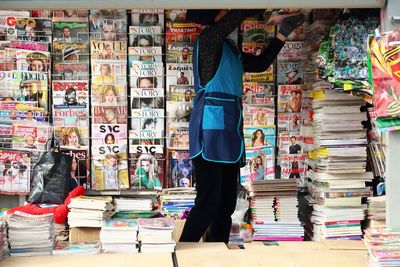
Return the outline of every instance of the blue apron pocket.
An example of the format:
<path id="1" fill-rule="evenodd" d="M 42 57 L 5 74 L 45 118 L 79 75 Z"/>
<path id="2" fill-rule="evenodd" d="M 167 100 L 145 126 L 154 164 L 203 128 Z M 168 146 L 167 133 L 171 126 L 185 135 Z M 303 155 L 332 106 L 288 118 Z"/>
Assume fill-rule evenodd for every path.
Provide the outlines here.
<path id="1" fill-rule="evenodd" d="M 224 118 L 224 110 L 223 106 L 204 105 L 204 109 L 202 126 L 203 130 L 223 130 L 225 129 Z"/>

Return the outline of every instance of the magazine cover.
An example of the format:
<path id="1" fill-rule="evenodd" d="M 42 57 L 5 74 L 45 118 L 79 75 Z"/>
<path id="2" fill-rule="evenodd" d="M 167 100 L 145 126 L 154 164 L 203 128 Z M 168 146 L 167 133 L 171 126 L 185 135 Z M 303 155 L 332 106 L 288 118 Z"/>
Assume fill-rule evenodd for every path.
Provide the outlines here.
<path id="1" fill-rule="evenodd" d="M 50 48 L 48 43 L 36 42 L 32 41 L 12 40 L 9 43 L 9 47 L 12 48 L 29 50 L 34 51 L 49 52 L 49 48 Z M 0 48 L 3 49 L 5 48 Z"/>
<path id="2" fill-rule="evenodd" d="M 134 62 L 130 62 L 130 75 L 134 77 L 155 77 L 162 78 L 164 73 L 164 69 L 163 62 L 152 62 L 132 61 Z"/>
<path id="3" fill-rule="evenodd" d="M 306 187 L 305 172 L 306 174 L 305 155 L 282 155 L 281 158 L 281 179 L 296 179 L 296 180 L 298 187 Z"/>
<path id="4" fill-rule="evenodd" d="M 167 95 L 167 99 L 168 101 L 177 102 L 192 102 L 193 99 L 195 95 L 194 86 L 180 85 L 169 85 Z"/>
<path id="5" fill-rule="evenodd" d="M 88 21 L 53 21 L 53 42 L 71 43 L 88 42 L 89 40 L 89 25 Z"/>
<path id="6" fill-rule="evenodd" d="M 182 42 L 193 43 L 201 33 L 201 29 L 195 26 L 195 24 L 190 22 L 174 22 L 168 21 L 166 24 L 166 43 L 171 43 Z"/>
<path id="7" fill-rule="evenodd" d="M 187 123 L 169 123 L 167 126 L 168 135 L 167 136 L 167 147 L 171 149 L 189 150 L 189 128 Z"/>
<path id="8" fill-rule="evenodd" d="M 164 26 L 164 10 L 162 9 L 132 9 L 131 12 L 131 21 L 132 25 L 147 26 L 160 26 L 163 30 Z"/>
<path id="9" fill-rule="evenodd" d="M 279 135 L 283 134 L 290 135 L 295 135 L 299 133 L 300 132 L 301 118 L 301 114 L 297 113 L 278 113 L 278 129 Z"/>
<path id="10" fill-rule="evenodd" d="M 271 146 L 275 146 L 275 126 L 248 126 L 244 128 L 244 139 L 246 148 L 256 147 Z"/>
<path id="11" fill-rule="evenodd" d="M 164 152 L 163 139 L 130 139 L 130 141 L 129 150 L 130 154 L 140 154 L 144 153 L 149 154 L 155 154 L 155 153 L 159 154 L 163 154 Z"/>
<path id="12" fill-rule="evenodd" d="M 127 106 L 127 101 L 126 92 L 127 90 L 125 85 L 119 84 L 108 84 L 92 84 L 92 92 L 91 105 L 117 106 L 115 105 Z"/>
<path id="13" fill-rule="evenodd" d="M 107 41 L 126 40 L 127 24 L 127 16 L 125 10 L 90 10 L 90 32 L 92 40 L 102 40 Z"/>
<path id="14" fill-rule="evenodd" d="M 131 88 L 131 97 L 133 98 L 132 101 L 135 98 L 153 98 L 164 97 L 164 92 L 163 88 Z"/>
<path id="15" fill-rule="evenodd" d="M 165 12 L 165 17 L 167 21 L 175 22 L 179 22 L 186 21 L 186 14 L 187 10 L 185 9 L 166 9 Z"/>
<path id="16" fill-rule="evenodd" d="M 137 47 L 128 47 L 128 56 L 129 66 L 131 66 L 131 62 L 136 61 L 158 62 L 162 62 L 162 46 L 157 46 L 141 47 L 135 46 Z"/>
<path id="17" fill-rule="evenodd" d="M 50 70 L 50 63 L 51 57 L 50 52 L 47 52 L 33 51 L 21 49 L 17 49 L 16 54 L 16 58 L 17 70 L 28 71 L 35 71 L 46 72 Z"/>
<path id="18" fill-rule="evenodd" d="M 15 111 L 10 109 L 9 114 L 9 119 L 12 120 L 16 120 L 21 122 L 19 123 L 30 124 L 28 123 L 34 124 L 38 122 L 41 123 L 48 121 L 48 117 L 47 112 L 43 109 L 45 108 L 32 107 L 28 105 L 24 104 L 17 104 Z"/>
<path id="19" fill-rule="evenodd" d="M 41 18 L 51 18 L 52 16 L 52 10 L 31 10 L 31 15 L 32 17 Z"/>
<path id="20" fill-rule="evenodd" d="M 246 43 L 254 43 L 261 44 L 261 46 L 264 42 L 264 48 L 265 46 L 265 42 L 269 39 L 273 39 L 275 35 L 275 26 L 273 25 L 266 25 L 264 21 L 258 21 L 257 19 L 251 18 L 247 18 L 249 19 L 244 20 L 241 26 L 243 34 L 243 42 Z"/>
<path id="21" fill-rule="evenodd" d="M 61 148 L 76 149 L 87 149 L 89 145 L 89 132 L 88 128 L 80 127 L 82 128 L 74 127 L 69 127 L 55 126 L 54 129 L 54 135 L 55 137 L 60 143 Z"/>
<path id="22" fill-rule="evenodd" d="M 269 83 L 274 82 L 274 68 L 272 64 L 271 64 L 266 71 L 262 72 L 256 73 L 245 72 L 243 76 L 243 82 L 250 82 L 265 83 Z"/>
<path id="23" fill-rule="evenodd" d="M 6 26 L 7 24 L 7 40 L 22 40 L 26 41 L 47 42 L 51 43 L 52 37 L 52 19 L 46 18 L 26 18 L 18 17 L 15 19 L 7 19 Z"/>
<path id="24" fill-rule="evenodd" d="M 47 112 L 48 108 L 48 77 L 47 73 L 40 72 L 26 71 L 0 71 L 0 88 L 7 88 L 7 90 L 0 90 L 0 97 L 3 101 L 7 100 L 12 102 L 13 100 L 26 102 L 37 103 L 38 107 L 43 107 Z"/>
<path id="25" fill-rule="evenodd" d="M 162 46 L 163 44 L 163 37 L 162 28 L 159 26 L 140 26 L 136 25 L 134 26 L 129 26 L 129 46 L 139 47 L 154 46 Z"/>
<path id="26" fill-rule="evenodd" d="M 277 70 L 278 74 L 277 75 L 277 81 L 279 85 L 286 84 L 290 85 L 291 84 L 303 84 L 304 80 L 302 66 L 301 67 L 301 62 L 278 62 L 277 65 L 278 65 Z"/>
<path id="27" fill-rule="evenodd" d="M 5 58 L 3 62 L 3 69 L 7 71 L 12 71 L 17 70 L 17 61 L 16 56 L 17 52 L 19 49 L 7 47 L 4 49 L 5 57 Z"/>
<path id="28" fill-rule="evenodd" d="M 36 126 L 32 125 L 13 124 L 12 133 L 12 147 L 15 149 L 43 150 L 48 150 L 45 146 L 48 139 L 52 136 L 52 132 L 53 128 L 50 126 L 40 125 Z"/>
<path id="29" fill-rule="evenodd" d="M 191 114 L 193 107 L 193 106 L 192 102 L 177 102 L 167 101 L 167 121 L 171 123 L 189 123 Z"/>
<path id="30" fill-rule="evenodd" d="M 285 154 L 302 154 L 303 152 L 303 141 L 304 137 L 300 135 L 280 135 L 278 138 L 279 153 L 280 155 Z"/>
<path id="31" fill-rule="evenodd" d="M 61 63 L 71 63 L 75 64 L 80 63 L 88 63 L 89 59 L 89 43 L 85 42 L 74 42 L 70 43 L 58 42 L 53 42 L 53 60 L 54 64 Z"/>
<path id="32" fill-rule="evenodd" d="M 193 43 L 167 43 L 167 47 L 166 62 L 169 63 L 192 63 L 193 49 Z"/>
<path id="33" fill-rule="evenodd" d="M 137 76 L 131 76 L 129 77 L 130 81 L 130 87 L 133 88 L 147 88 L 145 89 L 152 88 L 164 88 L 164 77 L 163 75 L 159 77 L 145 76 L 141 77 Z"/>
<path id="34" fill-rule="evenodd" d="M 170 149 L 168 150 L 167 165 L 167 172 L 168 174 L 166 187 L 170 188 L 185 187 L 192 187 L 196 184 L 194 179 L 192 163 L 191 163 L 189 151 L 185 150 L 180 150 Z"/>
<path id="35" fill-rule="evenodd" d="M 89 128 L 89 108 L 77 105 L 75 106 L 66 106 L 62 105 L 58 107 L 53 107 L 53 125 L 55 126 L 72 127 L 76 127 L 81 128 L 79 127 Z"/>
<path id="36" fill-rule="evenodd" d="M 67 108 L 71 106 L 79 107 L 84 108 L 88 108 L 89 94 L 89 90 L 88 81 L 62 81 L 52 81 L 53 99 L 53 108 Z"/>
<path id="37" fill-rule="evenodd" d="M 263 147 L 259 148 L 246 148 L 246 165 L 241 170 L 240 180 L 242 185 L 246 186 L 250 186 L 252 181 L 259 180 L 266 180 L 275 179 L 275 164 L 274 147 Z"/>
<path id="38" fill-rule="evenodd" d="M 301 112 L 302 104 L 302 98 L 303 86 L 299 85 L 279 85 L 278 88 L 278 112 L 283 113 L 297 113 Z"/>
<path id="39" fill-rule="evenodd" d="M 31 163 L 30 152 L 26 151 L 22 151 L 6 150 L 0 149 L 0 194 L 13 194 L 24 195 L 29 194 L 30 190 L 31 168 Z"/>
<path id="40" fill-rule="evenodd" d="M 168 63 L 167 66 L 167 73 L 166 71 L 167 79 L 167 85 L 194 85 L 193 65 L 184 63 L 180 64 L 176 63 Z"/>
<path id="41" fill-rule="evenodd" d="M 163 138 L 164 128 L 164 118 L 159 118 L 153 117 L 143 118 L 137 117 L 139 118 L 132 118 L 131 126 L 132 130 L 129 131 L 129 138 L 136 139 L 149 139 L 151 140 L 156 139 Z"/>
<path id="42" fill-rule="evenodd" d="M 92 190 L 124 190 L 129 188 L 129 179 L 127 153 L 120 153 L 118 154 L 106 154 L 102 156 L 98 156 L 92 160 Z"/>
<path id="43" fill-rule="evenodd" d="M 125 60 L 91 60 L 92 78 L 92 85 L 99 84 L 115 84 L 126 85 L 126 67 L 127 65 Z"/>
<path id="44" fill-rule="evenodd" d="M 288 41 L 287 43 L 286 41 L 282 49 L 278 55 L 278 60 L 281 61 L 299 61 L 303 59 L 303 55 L 304 43 L 303 41 Z"/>
<path id="45" fill-rule="evenodd" d="M 246 104 L 260 104 L 267 105 L 271 104 L 274 106 L 273 96 L 274 94 L 274 85 L 272 84 L 253 82 L 244 82 L 243 85 L 243 103 Z M 272 104 L 271 101 L 271 97 L 272 99 Z"/>
<path id="46" fill-rule="evenodd" d="M 72 158 L 71 169 L 71 177 L 75 182 L 76 185 L 81 185 L 85 187 L 85 189 L 89 189 L 90 181 L 90 175 L 89 177 L 90 171 L 90 163 L 88 150 L 82 149 L 78 150 L 74 149 L 61 149 L 62 153 L 68 155 Z"/>
<path id="47" fill-rule="evenodd" d="M 87 59 L 87 63 L 81 62 L 72 62 L 56 63 L 53 65 L 52 74 L 52 79 L 55 80 L 89 80 L 89 62 Z"/>
<path id="48" fill-rule="evenodd" d="M 132 101 L 131 106 L 132 110 L 143 109 L 163 109 L 164 107 L 164 97 L 142 97 L 138 98 L 136 97 L 132 97 Z M 145 90 L 147 89 L 143 89 L 141 90 Z"/>
<path id="49" fill-rule="evenodd" d="M 127 56 L 127 45 L 126 41 L 107 41 L 91 40 L 90 44 L 91 58 L 93 60 L 99 59 L 102 60 L 126 60 Z"/>
<path id="50" fill-rule="evenodd" d="M 59 21 L 59 20 L 63 21 L 74 20 L 74 21 L 81 20 L 88 20 L 88 11 L 86 10 L 80 10 L 70 9 L 68 10 L 53 10 L 53 21 Z"/>
<path id="51" fill-rule="evenodd" d="M 124 145 L 126 152 L 128 132 L 126 124 L 115 124 L 117 125 L 109 124 L 92 124 L 92 146 L 98 147 L 107 145 L 111 147 L 114 145 Z M 113 151 L 112 149 L 112 153 L 119 153 L 124 151 Z M 99 154 L 104 154 L 103 152 Z"/>
<path id="52" fill-rule="evenodd" d="M 92 113 L 93 119 L 92 123 L 97 124 L 127 124 L 127 107 L 125 106 L 103 106 L 96 105 L 92 106 Z"/>
<path id="53" fill-rule="evenodd" d="M 11 149 L 12 147 L 12 132 L 13 126 L 11 122 L 3 122 L 5 121 L 0 120 L 0 148 L 6 148 Z"/>
<path id="54" fill-rule="evenodd" d="M 164 161 L 164 155 L 162 154 L 140 153 L 142 154 L 130 154 L 131 165 L 130 166 L 131 188 L 134 190 L 141 190 L 139 191 L 148 190 L 161 190 L 163 185 Z"/>
<path id="55" fill-rule="evenodd" d="M 244 105 L 243 108 L 243 122 L 244 126 L 271 126 L 275 125 L 275 109 L 270 107 L 257 105 Z"/>

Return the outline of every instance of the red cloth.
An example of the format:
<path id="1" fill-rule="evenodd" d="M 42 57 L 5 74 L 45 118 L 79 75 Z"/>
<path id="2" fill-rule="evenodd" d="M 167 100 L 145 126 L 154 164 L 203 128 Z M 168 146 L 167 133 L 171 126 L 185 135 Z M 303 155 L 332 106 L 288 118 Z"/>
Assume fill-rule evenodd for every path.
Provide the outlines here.
<path id="1" fill-rule="evenodd" d="M 72 198 L 85 194 L 85 190 L 83 186 L 78 186 L 70 192 L 65 200 L 63 205 L 61 205 L 54 207 L 46 208 L 42 208 L 31 203 L 29 203 L 26 205 L 13 208 L 7 211 L 8 214 L 11 214 L 15 212 L 15 211 L 19 211 L 34 215 L 37 215 L 53 213 L 53 215 L 55 223 L 62 224 L 66 222 L 68 213 L 69 210 L 67 206 L 70 202 Z"/>

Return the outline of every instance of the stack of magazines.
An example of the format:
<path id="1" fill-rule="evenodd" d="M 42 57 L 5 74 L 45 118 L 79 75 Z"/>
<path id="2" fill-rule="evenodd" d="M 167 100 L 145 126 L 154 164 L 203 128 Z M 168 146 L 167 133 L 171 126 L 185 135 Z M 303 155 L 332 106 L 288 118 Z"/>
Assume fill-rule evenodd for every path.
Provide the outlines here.
<path id="1" fill-rule="evenodd" d="M 7 222 L 8 226 L 8 232 L 10 247 L 10 256 L 23 256 L 46 255 L 51 255 L 55 242 L 55 234 L 54 229 L 53 214 L 39 215 L 32 215 L 17 211 L 11 215 Z"/>
<path id="2" fill-rule="evenodd" d="M 111 197 L 91 197 L 82 196 L 73 198 L 68 206 L 70 210 L 68 217 L 68 223 L 70 227 L 102 227 L 102 219 L 109 219 L 113 214 L 113 207 L 111 203 L 112 199 Z"/>
<path id="3" fill-rule="evenodd" d="M 371 197 L 368 199 L 369 207 L 368 211 L 370 220 L 370 227 L 373 228 L 385 228 L 386 226 L 386 196 L 379 196 L 377 197 Z"/>
<path id="4" fill-rule="evenodd" d="M 185 216 L 188 211 L 194 206 L 195 196 L 196 198 L 195 189 L 193 188 L 171 188 L 167 189 L 164 189 L 162 194 L 160 195 L 161 205 L 161 213 L 166 217 L 171 217 L 179 219 Z"/>
<path id="5" fill-rule="evenodd" d="M 252 189 L 254 193 L 254 197 L 250 205 L 252 212 L 252 225 L 254 229 L 254 234 L 253 239 L 260 241 L 268 240 L 289 241 L 302 241 L 304 237 L 304 229 L 300 222 L 298 215 L 297 185 L 295 179 L 280 179 L 278 180 L 267 180 L 253 181 L 252 185 Z"/>
<path id="6" fill-rule="evenodd" d="M 103 221 L 103 223 L 100 234 L 100 239 L 102 247 L 103 252 L 127 253 L 138 252 L 138 240 L 137 242 L 138 225 L 136 220 L 122 219 L 112 219 Z"/>
<path id="7" fill-rule="evenodd" d="M 76 242 L 71 243 L 67 241 L 57 241 L 56 245 L 52 253 L 54 255 L 78 255 L 76 254 L 83 255 L 97 254 L 101 251 L 100 250 L 101 247 L 99 242 L 88 242 L 84 241 Z"/>
<path id="8" fill-rule="evenodd" d="M 378 266 L 400 266 L 400 232 L 390 232 L 384 228 L 378 229 L 371 228 L 365 231 L 364 241 L 368 249 L 368 260 L 369 266 L 373 267 Z"/>
<path id="9" fill-rule="evenodd" d="M 176 243 L 173 239 L 173 235 L 172 235 L 175 224 L 174 219 L 170 218 L 138 218 L 139 227 L 139 231 L 138 238 L 141 244 L 141 252 L 174 252 Z"/>

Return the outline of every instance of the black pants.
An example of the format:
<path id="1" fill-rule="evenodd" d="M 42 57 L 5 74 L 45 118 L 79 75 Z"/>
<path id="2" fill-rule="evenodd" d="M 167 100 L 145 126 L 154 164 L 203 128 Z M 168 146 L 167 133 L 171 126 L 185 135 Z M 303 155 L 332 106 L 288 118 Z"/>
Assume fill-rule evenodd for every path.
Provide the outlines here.
<path id="1" fill-rule="evenodd" d="M 235 210 L 239 175 L 239 169 L 238 164 L 217 163 L 204 160 L 201 155 L 192 160 L 196 179 L 196 189 L 197 193 L 195 201 L 195 205 L 192 209 L 186 221 L 182 234 L 180 238 L 180 242 L 198 242 L 210 225 L 209 240 L 211 242 L 223 242 L 228 243 L 231 224 L 231 216 Z"/>

